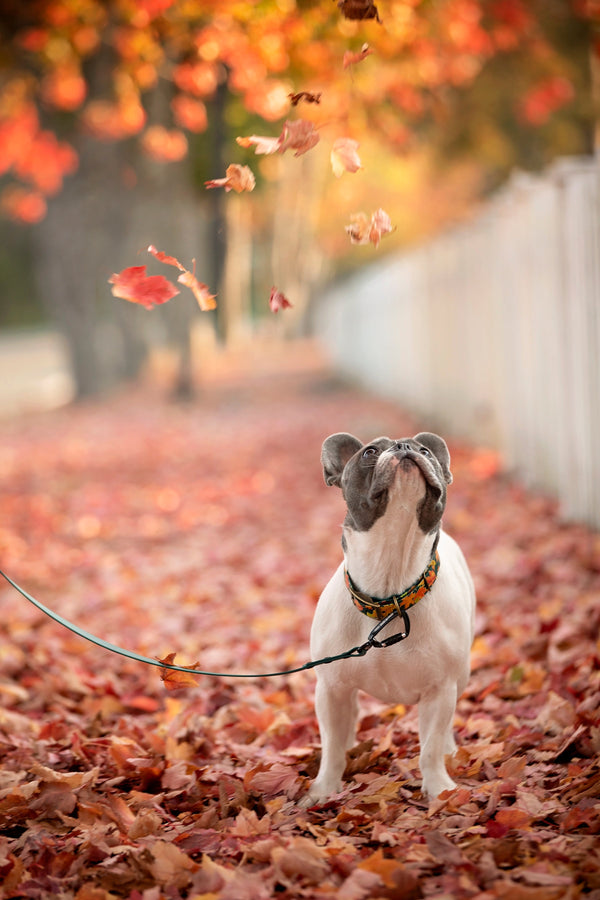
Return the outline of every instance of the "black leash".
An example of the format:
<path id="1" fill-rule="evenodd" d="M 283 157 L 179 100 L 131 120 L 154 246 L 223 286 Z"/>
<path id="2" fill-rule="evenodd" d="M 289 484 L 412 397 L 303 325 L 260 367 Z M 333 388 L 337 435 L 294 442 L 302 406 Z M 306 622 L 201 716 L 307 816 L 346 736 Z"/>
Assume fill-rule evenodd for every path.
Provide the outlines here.
<path id="1" fill-rule="evenodd" d="M 377 635 L 398 616 L 399 612 L 395 610 L 373 628 L 364 643 L 342 653 L 312 661 L 295 668 L 275 672 L 252 674 L 240 674 L 213 672 L 180 666 L 142 655 L 120 647 L 94 635 L 74 624 L 45 606 L 29 594 L 0 569 L 0 575 L 16 590 L 39 610 L 56 622 L 86 640 L 119 655 L 156 667 L 196 675 L 204 675 L 223 678 L 262 678 L 289 675 L 341 660 L 362 657 L 372 648 L 385 648 L 406 639 L 410 632 L 410 622 L 407 612 L 401 608 L 400 613 L 403 619 L 404 631 L 390 636 L 382 640 L 377 640 Z"/>

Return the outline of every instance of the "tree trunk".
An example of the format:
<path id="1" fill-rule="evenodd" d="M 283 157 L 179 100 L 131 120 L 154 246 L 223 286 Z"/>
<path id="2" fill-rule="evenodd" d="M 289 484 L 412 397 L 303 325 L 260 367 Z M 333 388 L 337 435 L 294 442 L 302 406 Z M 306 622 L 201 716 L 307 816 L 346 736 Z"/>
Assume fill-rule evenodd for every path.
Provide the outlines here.
<path id="1" fill-rule="evenodd" d="M 37 288 L 45 308 L 64 333 L 68 343 L 78 399 L 93 395 L 107 388 L 125 373 L 124 354 L 116 368 L 109 362 L 115 357 L 115 334 L 126 330 L 125 319 L 116 320 L 112 332 L 107 334 L 108 344 L 104 343 L 98 329 L 99 321 L 98 302 L 99 285 L 106 284 L 106 299 L 111 298 L 107 282 L 124 236 L 126 222 L 123 216 L 123 194 L 117 182 L 119 170 L 118 149 L 115 145 L 101 145 L 88 138 L 79 143 L 80 168 L 76 176 L 67 180 L 61 193 L 50 202 L 47 216 L 34 230 L 34 260 Z M 138 359 L 141 351 L 128 355 L 130 368 L 133 355 Z M 129 335 L 129 343 L 135 343 L 135 339 Z"/>
<path id="2" fill-rule="evenodd" d="M 215 329 L 218 342 L 225 345 L 228 337 L 227 333 L 226 298 L 222 295 L 227 251 L 227 217 L 226 204 L 227 196 L 222 189 L 210 190 L 208 199 L 210 220 L 209 245 L 210 249 L 211 269 L 209 285 L 213 286 L 218 296 L 215 314 Z M 209 108 L 209 119 L 211 123 L 210 179 L 223 177 L 226 168 L 225 149 L 227 141 L 227 125 L 225 119 L 225 114 L 228 96 L 227 75 L 225 69 Z"/>

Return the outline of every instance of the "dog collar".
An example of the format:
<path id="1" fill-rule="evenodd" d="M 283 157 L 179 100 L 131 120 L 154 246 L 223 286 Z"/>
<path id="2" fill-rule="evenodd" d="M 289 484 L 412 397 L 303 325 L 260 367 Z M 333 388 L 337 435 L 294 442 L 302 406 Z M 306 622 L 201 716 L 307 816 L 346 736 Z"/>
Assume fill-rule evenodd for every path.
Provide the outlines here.
<path id="1" fill-rule="evenodd" d="M 395 612 L 401 614 L 412 607 L 430 591 L 436 579 L 440 564 L 439 555 L 436 548 L 423 574 L 412 585 L 402 592 L 383 599 L 373 597 L 357 589 L 352 580 L 346 568 L 344 568 L 344 576 L 346 585 L 351 595 L 354 604 L 358 610 L 369 617 L 381 620 Z"/>

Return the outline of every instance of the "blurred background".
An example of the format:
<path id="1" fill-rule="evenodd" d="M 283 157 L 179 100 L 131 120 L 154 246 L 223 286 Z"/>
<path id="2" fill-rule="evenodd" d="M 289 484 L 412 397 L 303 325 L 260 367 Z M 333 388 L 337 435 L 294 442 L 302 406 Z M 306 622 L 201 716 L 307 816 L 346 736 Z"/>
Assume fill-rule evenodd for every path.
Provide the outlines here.
<path id="1" fill-rule="evenodd" d="M 559 497 L 566 515 L 600 525 L 599 403 L 600 399 L 600 223 L 597 156 L 599 93 L 600 7 L 597 0 L 342 0 L 218 0 L 0 0 L 0 412 L 4 416 L 104 395 L 135 379 L 157 377 L 173 397 L 190 399 L 200 392 L 207 361 L 231 348 L 315 337 L 339 373 L 395 400 L 439 429 L 496 450 L 527 482 Z M 218 298 L 215 312 L 202 312 L 188 291 L 152 312 L 111 296 L 109 277 L 131 265 L 170 276 L 145 250 L 151 244 L 181 260 Z M 249 135 L 279 136 L 286 121 L 311 121 L 321 139 L 308 151 L 259 154 L 235 140 Z M 357 247 L 347 233 L 353 217 L 382 209 L 390 216 L 393 231 Z M 222 177 L 230 164 L 250 165 L 257 182 L 251 194 L 206 189 L 205 181 Z M 332 169 L 330 150 L 339 139 L 355 140 L 361 168 Z M 283 292 L 292 306 L 274 315 L 268 305 L 272 286 Z"/>

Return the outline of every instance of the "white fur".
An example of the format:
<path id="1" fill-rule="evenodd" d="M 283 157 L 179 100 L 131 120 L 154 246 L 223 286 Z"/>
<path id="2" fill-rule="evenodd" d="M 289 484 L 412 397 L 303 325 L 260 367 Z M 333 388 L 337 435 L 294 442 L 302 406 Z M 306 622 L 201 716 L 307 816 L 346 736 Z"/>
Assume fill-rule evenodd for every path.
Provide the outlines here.
<path id="1" fill-rule="evenodd" d="M 359 689 L 388 704 L 419 704 L 420 765 L 423 792 L 432 798 L 456 786 L 446 771 L 444 756 L 456 750 L 452 728 L 456 703 L 467 682 L 474 621 L 475 595 L 471 578 L 459 545 L 443 531 L 439 540 L 440 572 L 430 592 L 409 611 L 411 630 L 407 640 L 387 648 L 371 648 L 365 656 L 336 662 L 317 668 L 316 709 L 322 741 L 322 758 L 319 772 L 306 799 L 305 806 L 321 802 L 342 789 L 342 777 L 346 761 L 346 751 L 354 745 L 358 713 L 357 694 Z M 363 591 L 377 597 L 385 597 L 409 587 L 422 573 L 430 560 L 434 536 L 423 534 L 417 524 L 416 507 L 424 492 L 424 480 L 415 465 L 398 470 L 385 514 L 366 532 L 344 528 L 346 547 L 345 562 L 355 584 Z M 322 592 L 311 629 L 311 653 L 314 659 L 337 654 L 364 642 L 377 621 L 356 610 L 345 584 L 342 563 Z M 403 630 L 402 619 L 396 619 L 378 638 Z"/>

